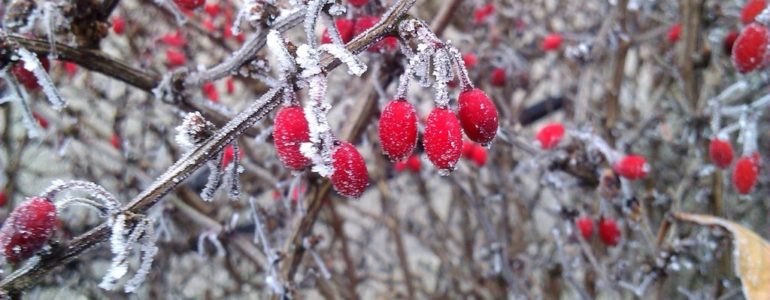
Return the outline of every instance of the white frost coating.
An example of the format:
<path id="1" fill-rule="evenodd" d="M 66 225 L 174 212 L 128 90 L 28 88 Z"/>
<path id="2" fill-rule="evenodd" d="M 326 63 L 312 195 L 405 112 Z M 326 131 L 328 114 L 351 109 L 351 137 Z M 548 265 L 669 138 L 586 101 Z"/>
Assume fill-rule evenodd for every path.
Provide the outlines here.
<path id="1" fill-rule="evenodd" d="M 168 102 L 172 102 L 172 97 L 171 78 L 171 74 L 164 74 L 160 82 L 152 91 L 153 95 L 158 99 L 162 101 Z"/>
<path id="2" fill-rule="evenodd" d="M 8 73 L 8 67 L 2 72 L 2 76 L 10 88 L 8 90 L 15 95 L 5 97 L 15 97 L 21 107 L 22 124 L 27 131 L 28 138 L 35 139 L 42 136 L 42 129 L 39 124 L 35 119 L 28 101 L 29 97 L 24 88 L 20 88 L 18 81 L 13 76 Z"/>
<path id="3" fill-rule="evenodd" d="M 325 0 L 310 0 L 307 5 L 306 10 L 304 22 L 303 26 L 306 34 L 307 42 L 311 48 L 317 48 L 318 42 L 316 38 L 315 33 L 316 22 L 320 14 L 324 4 L 328 1 Z"/>
<path id="4" fill-rule="evenodd" d="M 148 275 L 156 254 L 157 254 L 159 248 L 155 245 L 157 238 L 157 236 L 154 231 L 152 223 L 148 220 L 147 222 L 149 223 L 146 227 L 144 234 L 141 241 L 141 246 L 140 250 L 142 254 L 140 258 L 140 265 L 135 274 L 124 286 L 124 291 L 127 293 L 132 293 L 136 292 Z"/>
<path id="5" fill-rule="evenodd" d="M 37 58 L 36 54 L 29 51 L 24 48 L 18 48 L 17 52 L 24 64 L 25 69 L 32 72 L 35 76 L 44 93 L 45 93 L 49 101 L 55 110 L 60 110 L 67 105 L 66 101 L 60 96 L 53 82 L 46 71 Z"/>
<path id="6" fill-rule="evenodd" d="M 101 288 L 107 290 L 113 290 L 118 280 L 126 274 L 128 270 L 128 266 L 125 260 L 127 254 L 130 250 L 130 236 L 128 240 L 124 236 L 128 233 L 125 227 L 126 219 L 125 214 L 118 214 L 112 223 L 112 234 L 110 240 L 110 248 L 114 256 L 111 265 L 99 286 Z"/>
<path id="7" fill-rule="evenodd" d="M 448 51 L 445 49 L 439 49 L 433 57 L 433 64 L 434 68 L 433 73 L 434 78 L 435 100 L 437 107 L 447 107 L 449 103 L 449 97 L 447 84 L 452 78 L 451 60 Z"/>
<path id="8" fill-rule="evenodd" d="M 309 88 L 308 92 L 310 99 L 304 108 L 304 114 L 309 126 L 309 131 L 310 143 L 304 143 L 299 147 L 302 154 L 311 159 L 313 165 L 312 170 L 322 176 L 327 177 L 331 176 L 334 171 L 332 155 L 333 155 L 334 138 L 331 131 L 327 116 L 327 112 L 332 107 L 325 101 L 326 95 L 326 78 L 320 74 L 309 79 Z"/>
<path id="9" fill-rule="evenodd" d="M 331 274 L 323 261 L 318 253 L 313 249 L 309 249 L 309 251 L 314 260 L 314 261 L 319 268 L 323 277 L 323 278 L 328 279 L 326 280 L 331 279 Z"/>
<path id="10" fill-rule="evenodd" d="M 207 166 L 210 172 L 205 186 L 200 195 L 203 200 L 207 202 L 211 202 L 217 189 L 220 185 L 220 181 L 222 174 L 220 167 L 222 163 L 223 158 L 223 154 L 220 153 L 217 160 L 210 160 L 207 162 Z"/>
<path id="11" fill-rule="evenodd" d="M 45 2 L 43 5 L 43 15 L 44 25 L 47 37 L 50 47 L 49 57 L 53 59 L 58 58 L 58 53 L 55 44 L 56 39 L 55 36 L 55 30 L 59 25 L 67 26 L 67 20 L 61 16 L 60 12 L 53 2 Z M 61 22 L 66 22 L 62 25 Z"/>
<path id="12" fill-rule="evenodd" d="M 367 69 L 367 65 L 362 62 L 359 58 L 349 51 L 341 44 L 325 44 L 320 46 L 320 50 L 326 52 L 339 59 L 343 63 L 347 65 L 348 69 L 348 73 L 351 75 L 361 76 Z"/>
<path id="13" fill-rule="evenodd" d="M 318 50 L 311 48 L 308 44 L 303 44 L 298 47 L 297 52 L 297 62 L 303 70 L 302 69 L 301 76 L 307 78 L 320 74 L 322 71 L 320 64 L 320 55 Z"/>
<path id="14" fill-rule="evenodd" d="M 192 151 L 195 147 L 199 146 L 215 127 L 215 125 L 204 118 L 200 112 L 199 111 L 187 113 L 184 118 L 182 124 L 175 128 L 177 132 L 175 139 L 176 143 L 186 152 Z"/>
<path id="15" fill-rule="evenodd" d="M 268 34 L 266 40 L 266 44 L 270 52 L 276 56 L 278 60 L 278 69 L 282 78 L 287 74 L 293 73 L 296 69 L 296 65 L 294 59 L 291 55 L 286 47 L 286 44 L 284 40 L 281 36 L 279 32 L 275 30 L 271 30 Z"/>

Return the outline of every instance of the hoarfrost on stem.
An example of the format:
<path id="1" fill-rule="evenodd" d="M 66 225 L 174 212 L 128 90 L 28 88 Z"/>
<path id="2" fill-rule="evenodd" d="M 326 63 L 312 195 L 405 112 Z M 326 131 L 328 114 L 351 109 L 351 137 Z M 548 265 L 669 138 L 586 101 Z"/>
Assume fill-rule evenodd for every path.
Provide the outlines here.
<path id="1" fill-rule="evenodd" d="M 36 54 L 24 48 L 18 48 L 17 52 L 24 64 L 24 68 L 34 74 L 38 82 L 54 109 L 60 110 L 67 105 L 66 101 L 60 96 L 53 82 L 44 68 L 38 59 Z"/>

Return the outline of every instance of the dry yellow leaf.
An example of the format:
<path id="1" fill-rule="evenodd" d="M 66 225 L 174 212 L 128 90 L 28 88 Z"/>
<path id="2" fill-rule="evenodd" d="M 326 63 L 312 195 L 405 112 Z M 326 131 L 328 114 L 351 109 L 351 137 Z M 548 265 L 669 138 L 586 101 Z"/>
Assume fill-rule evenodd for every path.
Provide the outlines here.
<path id="1" fill-rule="evenodd" d="M 708 215 L 702 215 L 682 213 L 676 213 L 675 218 L 682 220 L 692 222 L 702 225 L 715 225 L 720 226 L 728 230 L 733 235 L 734 255 L 736 273 L 741 280 L 744 294 L 747 299 L 754 300 L 770 300 L 770 244 L 752 231 L 742 226 L 730 221 L 720 218 Z"/>

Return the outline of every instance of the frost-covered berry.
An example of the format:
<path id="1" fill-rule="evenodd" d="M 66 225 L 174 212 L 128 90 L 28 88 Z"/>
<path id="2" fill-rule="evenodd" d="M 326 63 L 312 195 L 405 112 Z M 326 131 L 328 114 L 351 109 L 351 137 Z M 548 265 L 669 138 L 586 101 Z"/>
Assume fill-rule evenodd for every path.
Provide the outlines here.
<path id="1" fill-rule="evenodd" d="M 753 71 L 761 67 L 765 64 L 768 54 L 767 47 L 770 36 L 770 32 L 764 25 L 757 23 L 752 23 L 744 28 L 739 35 L 734 44 L 732 50 L 732 60 L 735 67 L 740 73 L 745 73 Z"/>
<path id="2" fill-rule="evenodd" d="M 26 69 L 24 61 L 20 61 L 12 67 L 11 72 L 22 85 L 28 90 L 38 90 L 40 87 L 37 78 L 32 71 Z M 38 57 L 40 63 L 47 72 L 50 68 L 50 61 L 44 56 L 40 56 L 42 57 Z"/>
<path id="3" fill-rule="evenodd" d="M 674 24 L 670 27 L 666 37 L 668 42 L 672 44 L 676 42 L 680 39 L 682 28 L 681 24 L 679 23 L 675 23 L 677 24 Z"/>
<path id="4" fill-rule="evenodd" d="M 757 158 L 747 155 L 738 159 L 733 170 L 732 179 L 733 185 L 739 194 L 745 195 L 750 193 L 755 185 L 756 184 L 759 171 L 758 162 Z"/>
<path id="5" fill-rule="evenodd" d="M 486 163 L 488 156 L 488 152 L 486 148 L 480 145 L 476 144 L 475 144 L 472 150 L 471 155 L 471 159 L 477 167 L 483 167 Z"/>
<path id="6" fill-rule="evenodd" d="M 303 109 L 299 106 L 294 105 L 281 108 L 276 115 L 273 134 L 274 143 L 278 157 L 287 168 L 294 170 L 302 170 L 310 164 L 311 160 L 303 155 L 300 150 L 301 143 L 309 142 L 309 126 L 304 114 Z"/>
<path id="7" fill-rule="evenodd" d="M 429 115 L 426 124 L 423 140 L 423 146 L 428 157 L 435 167 L 441 170 L 451 171 L 459 159 L 462 148 L 462 134 L 460 122 L 453 112 L 447 108 L 435 108 Z"/>
<path id="8" fill-rule="evenodd" d="M 734 152 L 731 143 L 728 141 L 715 138 L 710 141 L 709 150 L 709 155 L 712 162 L 718 167 L 724 169 L 728 167 L 731 163 L 734 157 Z"/>
<path id="9" fill-rule="evenodd" d="M 374 16 L 361 16 L 356 19 L 353 28 L 354 37 L 359 35 L 367 30 L 372 27 L 380 21 L 380 17 Z M 397 49 L 398 45 L 398 39 L 391 36 L 387 36 L 380 41 L 370 46 L 366 51 L 373 52 L 379 52 L 382 50 L 391 51 Z"/>
<path id="10" fill-rule="evenodd" d="M 341 38 L 344 43 L 348 43 L 352 39 L 354 35 L 354 20 L 345 18 L 335 19 L 336 26 Z M 327 29 L 323 31 L 322 39 L 322 43 L 326 44 L 332 42 L 331 37 Z"/>
<path id="11" fill-rule="evenodd" d="M 368 172 L 364 159 L 358 151 L 352 144 L 343 141 L 335 150 L 332 156 L 333 162 L 334 172 L 331 177 L 331 181 L 335 190 L 340 194 L 347 197 L 357 198 L 362 195 L 368 184 Z"/>
<path id="12" fill-rule="evenodd" d="M 476 88 L 462 92 L 459 96 L 458 103 L 459 104 L 458 115 L 464 131 L 468 138 L 475 142 L 483 144 L 487 144 L 493 140 L 496 134 L 498 127 L 498 113 L 495 105 L 482 90 Z"/>
<path id="13" fill-rule="evenodd" d="M 403 99 L 399 99 L 390 101 L 383 110 L 380 118 L 378 132 L 383 153 L 387 155 L 391 161 L 396 161 L 405 159 L 410 155 L 416 146 L 418 129 L 417 126 L 417 117 L 415 109 L 413 105 Z"/>
<path id="14" fill-rule="evenodd" d="M 556 33 L 551 33 L 544 38 L 542 42 L 542 50 L 545 51 L 552 51 L 557 50 L 561 47 L 562 41 L 562 37 L 560 34 Z"/>
<path id="15" fill-rule="evenodd" d="M 125 20 L 124 18 L 120 16 L 116 16 L 112 21 L 112 28 L 114 32 L 118 35 L 122 35 L 124 31 L 125 27 Z"/>
<path id="16" fill-rule="evenodd" d="M 186 57 L 184 53 L 178 50 L 171 48 L 170 48 L 166 50 L 166 63 L 169 67 L 173 67 L 182 66 L 186 64 Z"/>
<path id="17" fill-rule="evenodd" d="M 616 173 L 625 178 L 631 180 L 641 179 L 647 175 L 650 169 L 650 167 L 646 160 L 643 156 L 633 155 L 629 155 L 624 157 L 620 160 L 614 165 L 614 169 Z"/>
<path id="18" fill-rule="evenodd" d="M 30 258 L 43 247 L 53 234 L 57 216 L 55 205 L 48 199 L 40 197 L 35 197 L 26 201 L 14 209 L 4 222 L 0 232 L 0 250 L 8 262 L 15 263 Z"/>
<path id="19" fill-rule="evenodd" d="M 541 128 L 538 132 L 536 136 L 538 142 L 541 148 L 546 149 L 551 149 L 557 146 L 563 137 L 565 132 L 564 126 L 560 123 L 551 123 Z"/>
<path id="20" fill-rule="evenodd" d="M 741 21 L 743 24 L 747 24 L 751 23 L 755 21 L 755 17 L 759 15 L 763 11 L 766 6 L 766 0 L 749 0 L 745 2 L 745 3 L 741 12 Z"/>
<path id="21" fill-rule="evenodd" d="M 619 243 L 621 235 L 617 222 L 613 219 L 607 218 L 601 218 L 599 222 L 598 230 L 599 236 L 601 240 L 605 245 L 610 246 L 615 246 Z"/>
<path id="22" fill-rule="evenodd" d="M 490 82 L 493 86 L 500 87 L 504 87 L 506 83 L 507 76 L 506 72 L 504 68 L 499 67 L 494 69 L 493 70 L 490 75 Z"/>
<path id="23" fill-rule="evenodd" d="M 584 239 L 589 240 L 590 240 L 591 237 L 593 233 L 594 228 L 593 230 L 594 223 L 593 219 L 589 217 L 580 217 L 575 220 L 575 224 L 577 228 L 580 232 Z"/>
<path id="24" fill-rule="evenodd" d="M 361 7 L 365 5 L 370 1 L 368 0 L 348 0 L 349 3 L 355 7 Z"/>
<path id="25" fill-rule="evenodd" d="M 184 9 L 191 10 L 197 9 L 198 8 L 204 5 L 205 1 L 206 0 L 174 0 L 174 3 L 178 6 Z"/>

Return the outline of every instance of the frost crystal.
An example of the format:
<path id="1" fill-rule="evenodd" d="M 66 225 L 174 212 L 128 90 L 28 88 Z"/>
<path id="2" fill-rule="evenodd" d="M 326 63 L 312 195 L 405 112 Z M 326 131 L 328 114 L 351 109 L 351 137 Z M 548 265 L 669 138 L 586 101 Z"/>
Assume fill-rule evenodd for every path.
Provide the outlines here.
<path id="1" fill-rule="evenodd" d="M 326 78 L 321 75 L 310 77 L 310 86 L 308 91 L 311 101 L 308 102 L 304 108 L 305 117 L 308 122 L 309 129 L 310 143 L 303 143 L 300 147 L 301 153 L 312 160 L 313 164 L 312 170 L 325 177 L 331 176 L 334 171 L 332 155 L 333 155 L 333 144 L 334 140 L 326 113 L 332 107 L 325 101 L 326 93 Z"/>
<path id="2" fill-rule="evenodd" d="M 178 133 L 175 137 L 175 140 L 180 147 L 186 151 L 191 151 L 212 135 L 215 128 L 214 124 L 206 120 L 201 114 L 202 113 L 195 111 L 197 112 L 191 112 L 185 115 L 183 122 L 176 129 Z"/>
<path id="3" fill-rule="evenodd" d="M 37 58 L 36 54 L 29 51 L 23 48 L 19 48 L 17 52 L 24 63 L 24 68 L 34 74 L 39 84 L 42 88 L 49 101 L 55 110 L 60 110 L 66 106 L 66 102 L 59 94 L 54 84 L 45 69 Z"/>
<path id="4" fill-rule="evenodd" d="M 297 53 L 297 61 L 301 68 L 303 69 L 301 73 L 302 77 L 307 78 L 320 74 L 322 71 L 320 64 L 320 56 L 319 52 L 315 49 L 306 44 L 298 46 Z"/>
<path id="5" fill-rule="evenodd" d="M 17 100 L 21 107 L 22 124 L 27 130 L 28 137 L 33 139 L 42 136 L 40 125 L 35 119 L 28 101 L 29 97 L 24 88 L 20 88 L 18 81 L 6 70 L 1 73 L 3 78 L 7 83 L 10 91 L 13 95 L 4 98 L 12 97 L 11 99 Z"/>
<path id="6" fill-rule="evenodd" d="M 278 69 L 281 76 L 282 77 L 295 71 L 296 67 L 294 59 L 291 55 L 286 47 L 286 44 L 279 32 L 275 30 L 271 30 L 267 36 L 267 40 L 266 44 L 270 52 L 276 56 L 278 60 Z"/>
<path id="7" fill-rule="evenodd" d="M 339 44 L 325 44 L 320 46 L 320 50 L 326 52 L 339 59 L 343 63 L 347 65 L 349 74 L 352 75 L 360 76 L 367 70 L 367 66 L 357 57 L 352 53 L 346 49 L 343 45 Z"/>

